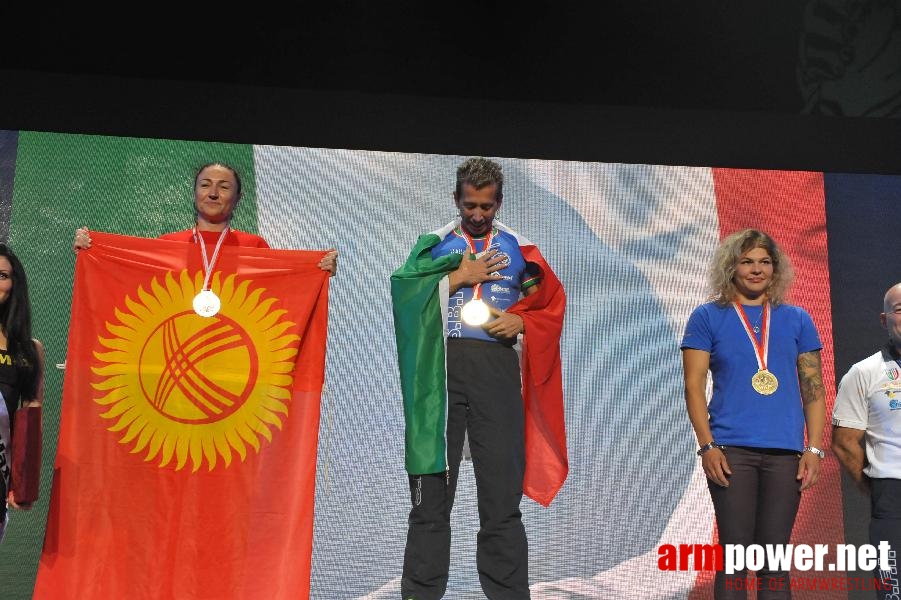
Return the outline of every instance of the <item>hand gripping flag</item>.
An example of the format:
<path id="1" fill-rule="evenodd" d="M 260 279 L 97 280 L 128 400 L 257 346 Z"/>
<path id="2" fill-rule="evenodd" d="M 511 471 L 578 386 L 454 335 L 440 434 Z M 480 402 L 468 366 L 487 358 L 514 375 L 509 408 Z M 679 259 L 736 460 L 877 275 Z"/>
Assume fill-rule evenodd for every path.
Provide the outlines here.
<path id="1" fill-rule="evenodd" d="M 405 417 L 405 467 L 411 475 L 443 472 L 447 469 L 446 427 L 447 393 L 445 363 L 446 334 L 444 319 L 448 305 L 448 274 L 459 266 L 461 255 L 452 254 L 433 259 L 430 250 L 458 225 L 455 220 L 437 231 L 421 235 L 405 263 L 392 274 L 391 283 L 397 350 Z M 565 481 L 568 472 L 560 352 L 560 339 L 565 309 L 565 295 L 561 283 L 535 246 L 496 220 L 493 225 L 517 238 L 524 259 L 540 267 L 541 283 L 537 292 L 518 301 L 507 310 L 522 317 L 525 325 L 521 363 L 525 420 L 526 470 L 523 485 L 524 493 L 544 506 L 548 506 Z"/>

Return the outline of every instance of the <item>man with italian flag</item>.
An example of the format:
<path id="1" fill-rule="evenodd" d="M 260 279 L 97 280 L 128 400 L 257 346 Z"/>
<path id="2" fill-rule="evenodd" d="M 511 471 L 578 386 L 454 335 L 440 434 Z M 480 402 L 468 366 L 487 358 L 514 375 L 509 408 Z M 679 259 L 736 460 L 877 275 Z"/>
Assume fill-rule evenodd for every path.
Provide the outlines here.
<path id="1" fill-rule="evenodd" d="M 477 541 L 477 563 L 481 585 L 488 599 L 529 599 L 527 542 L 519 505 L 523 493 L 547 507 L 563 484 L 568 471 L 559 344 L 565 308 L 565 296 L 562 285 L 534 245 L 494 219 L 503 199 L 503 174 L 499 163 L 475 156 L 458 166 L 454 201 L 460 217 L 438 230 L 421 236 L 406 262 L 391 275 L 392 298 L 406 426 L 405 456 L 412 501 L 401 588 L 403 599 L 428 600 L 442 598 L 447 587 L 450 555 L 450 519 L 465 436 L 469 441 L 476 479 L 480 528 Z M 521 341 L 521 355 L 514 348 Z"/>

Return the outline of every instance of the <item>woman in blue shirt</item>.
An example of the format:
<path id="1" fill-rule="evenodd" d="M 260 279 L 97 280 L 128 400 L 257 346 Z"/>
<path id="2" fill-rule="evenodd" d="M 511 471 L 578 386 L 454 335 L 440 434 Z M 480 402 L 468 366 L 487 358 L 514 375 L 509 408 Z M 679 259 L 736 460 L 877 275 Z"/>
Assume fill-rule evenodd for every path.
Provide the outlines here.
<path id="1" fill-rule="evenodd" d="M 700 456 L 716 514 L 720 544 L 788 544 L 803 490 L 813 486 L 819 476 L 826 408 L 820 357 L 821 344 L 811 317 L 802 308 L 783 303 L 792 278 L 791 263 L 768 234 L 748 228 L 726 237 L 717 249 L 711 266 L 710 281 L 713 292 L 711 301 L 697 307 L 690 316 L 682 343 L 687 412 L 698 440 Z M 781 579 L 788 574 L 765 567 L 757 573 L 763 581 L 758 599 L 791 598 L 788 579 L 770 585 L 770 579 Z M 726 585 L 726 573 L 719 571 L 715 583 L 715 598 L 746 598 L 746 591 Z M 705 394 L 708 370 L 712 375 L 713 393 L 708 407 Z M 740 571 L 730 576 L 741 579 L 747 575 Z M 806 425 L 809 445 L 803 444 Z"/>

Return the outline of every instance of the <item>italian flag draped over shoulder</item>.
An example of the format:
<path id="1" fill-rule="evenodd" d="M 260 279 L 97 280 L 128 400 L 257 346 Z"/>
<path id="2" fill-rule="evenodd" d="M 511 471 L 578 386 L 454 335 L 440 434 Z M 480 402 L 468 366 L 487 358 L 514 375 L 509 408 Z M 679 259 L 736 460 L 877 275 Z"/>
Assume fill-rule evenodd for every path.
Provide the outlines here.
<path id="1" fill-rule="evenodd" d="M 421 235 L 405 263 L 391 275 L 391 285 L 399 367 L 406 425 L 405 446 L 405 467 L 411 475 L 444 472 L 447 467 L 446 429 L 447 397 L 445 351 L 446 347 L 446 323 L 449 295 L 448 274 L 459 266 L 462 254 L 451 254 L 433 259 L 430 250 L 451 233 L 459 222 L 453 221 L 439 230 Z M 523 485 L 524 493 L 544 506 L 548 506 L 565 481 L 568 472 L 560 352 L 560 340 L 565 308 L 565 295 L 562 285 L 535 245 L 495 220 L 494 226 L 518 239 L 524 259 L 538 266 L 541 272 L 541 282 L 537 292 L 522 298 L 507 310 L 522 317 L 526 332 L 523 336 L 521 362 L 525 425 L 526 469 Z"/>
<path id="2" fill-rule="evenodd" d="M 192 310 L 192 299 L 203 288 L 204 272 L 197 244 L 92 232 L 93 248 L 79 252 L 76 265 L 59 438 L 47 526 L 34 597 L 51 600 L 94 598 L 188 599 L 293 599 L 309 597 L 317 443 L 327 330 L 328 275 L 315 266 L 325 253 L 222 246 L 210 285 L 221 300 L 221 310 L 213 317 L 201 317 Z"/>

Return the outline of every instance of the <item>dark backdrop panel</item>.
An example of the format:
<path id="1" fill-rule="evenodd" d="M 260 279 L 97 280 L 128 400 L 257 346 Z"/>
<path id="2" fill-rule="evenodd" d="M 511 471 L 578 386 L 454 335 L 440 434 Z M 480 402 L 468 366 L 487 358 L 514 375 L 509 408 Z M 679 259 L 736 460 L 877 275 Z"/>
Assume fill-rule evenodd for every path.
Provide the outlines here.
<path id="1" fill-rule="evenodd" d="M 836 382 L 846 373 L 852 364 L 875 352 L 886 339 L 886 333 L 879 321 L 884 295 L 888 288 L 901 280 L 898 258 L 901 254 L 900 218 L 897 211 L 901 203 L 901 176 L 825 174 L 830 268 Z M 846 544 L 868 544 L 869 498 L 859 492 L 848 477 L 843 473 L 843 488 Z M 871 592 L 850 592 L 849 598 L 872 598 Z M 871 574 L 859 571 L 847 576 L 867 577 Z"/>
<path id="2" fill-rule="evenodd" d="M 901 173 L 901 119 L 799 116 L 773 113 L 631 108 L 569 103 L 514 102 L 245 86 L 230 84 L 51 74 L 0 69 L 0 129 L 43 131 L 315 147 L 608 162 L 820 171 L 852 173 Z"/>

